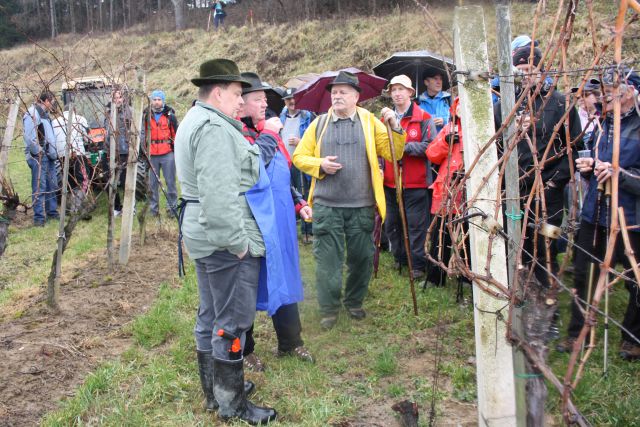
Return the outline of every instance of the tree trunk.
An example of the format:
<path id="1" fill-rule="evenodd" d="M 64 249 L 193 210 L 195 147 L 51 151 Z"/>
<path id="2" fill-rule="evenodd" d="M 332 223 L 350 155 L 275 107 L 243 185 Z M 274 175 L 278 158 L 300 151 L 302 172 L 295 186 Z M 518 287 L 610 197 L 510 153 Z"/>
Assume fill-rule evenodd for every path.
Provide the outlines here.
<path id="1" fill-rule="evenodd" d="M 159 13 L 161 11 L 162 5 L 162 0 L 157 0 L 157 12 Z"/>
<path id="2" fill-rule="evenodd" d="M 176 30 L 180 30 L 184 29 L 184 0 L 171 0 L 174 6 L 176 29 Z"/>
<path id="3" fill-rule="evenodd" d="M 92 8 L 90 7 L 89 0 L 85 0 L 86 12 L 86 23 L 85 30 L 86 32 L 93 31 L 94 27 L 93 19 Z"/>
<path id="4" fill-rule="evenodd" d="M 114 0 L 110 0 L 110 5 L 109 22 L 109 26 L 110 32 L 113 32 L 113 24 L 114 6 Z"/>
<path id="5" fill-rule="evenodd" d="M 103 26 L 103 19 L 102 2 L 99 0 L 98 0 L 99 18 L 99 30 L 102 31 L 103 31 L 104 27 Z"/>
<path id="6" fill-rule="evenodd" d="M 69 0 L 69 9 L 71 28 L 71 33 L 76 33 L 75 11 L 75 1 L 73 0 Z"/>
<path id="7" fill-rule="evenodd" d="M 49 0 L 50 17 L 51 27 L 51 37 L 53 40 L 57 34 L 56 28 L 55 9 L 55 0 Z"/>

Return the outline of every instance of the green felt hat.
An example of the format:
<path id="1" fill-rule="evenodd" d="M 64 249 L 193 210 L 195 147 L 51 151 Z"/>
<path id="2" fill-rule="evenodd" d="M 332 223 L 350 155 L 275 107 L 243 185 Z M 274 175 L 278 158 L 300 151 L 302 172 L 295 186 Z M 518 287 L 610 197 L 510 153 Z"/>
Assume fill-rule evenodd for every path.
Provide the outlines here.
<path id="1" fill-rule="evenodd" d="M 230 60 L 220 58 L 207 61 L 200 65 L 200 73 L 199 77 L 193 78 L 191 81 L 194 85 L 199 87 L 208 84 L 216 83 L 233 82 L 241 83 L 243 87 L 250 87 L 252 83 L 241 77 L 239 69 L 235 62 Z"/>

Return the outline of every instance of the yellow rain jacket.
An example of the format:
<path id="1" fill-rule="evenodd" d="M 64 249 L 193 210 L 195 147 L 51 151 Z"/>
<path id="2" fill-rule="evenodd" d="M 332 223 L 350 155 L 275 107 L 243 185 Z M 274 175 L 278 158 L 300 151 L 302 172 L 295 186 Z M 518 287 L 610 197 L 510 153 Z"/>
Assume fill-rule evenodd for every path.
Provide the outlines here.
<path id="1" fill-rule="evenodd" d="M 378 162 L 378 155 L 389 161 L 392 161 L 390 145 L 386 127 L 374 114 L 363 108 L 357 106 L 357 113 L 362 125 L 365 137 L 366 150 L 370 168 L 374 194 L 378 210 L 383 220 L 386 215 L 386 206 L 383 185 L 383 181 Z M 322 139 L 328 125 L 331 121 L 332 109 L 327 112 L 327 118 L 324 122 L 324 128 L 318 133 L 320 141 L 316 140 L 316 129 L 318 125 L 320 116 L 312 122 L 297 146 L 293 156 L 293 164 L 301 171 L 313 177 L 308 202 L 311 206 L 316 179 L 323 179 L 325 175 L 320 166 L 323 158 L 320 156 Z M 393 131 L 393 140 L 397 161 L 401 158 L 403 154 L 406 136 L 405 132 L 400 133 Z"/>

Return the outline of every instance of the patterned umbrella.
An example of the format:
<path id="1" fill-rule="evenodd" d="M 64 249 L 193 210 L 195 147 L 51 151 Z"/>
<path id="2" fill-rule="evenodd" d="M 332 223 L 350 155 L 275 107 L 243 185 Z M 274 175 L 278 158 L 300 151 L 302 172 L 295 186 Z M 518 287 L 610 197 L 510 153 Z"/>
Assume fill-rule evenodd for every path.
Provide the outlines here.
<path id="1" fill-rule="evenodd" d="M 309 81 L 299 88 L 294 95 L 297 108 L 312 111 L 318 113 L 326 112 L 331 106 L 331 101 L 330 92 L 326 90 L 327 86 L 333 81 L 340 71 L 346 71 L 355 74 L 358 78 L 361 90 L 359 100 L 361 102 L 379 96 L 386 85 L 387 81 L 386 79 L 369 74 L 355 68 L 346 68 L 346 69 L 335 71 L 328 71 Z"/>

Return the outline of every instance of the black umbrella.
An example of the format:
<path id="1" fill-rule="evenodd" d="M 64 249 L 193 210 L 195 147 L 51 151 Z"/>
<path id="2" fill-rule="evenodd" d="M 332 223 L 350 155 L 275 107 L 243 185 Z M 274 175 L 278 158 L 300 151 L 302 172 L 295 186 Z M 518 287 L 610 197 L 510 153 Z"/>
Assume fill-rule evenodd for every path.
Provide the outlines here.
<path id="1" fill-rule="evenodd" d="M 282 98 L 284 95 L 284 89 L 280 87 L 272 87 L 272 88 L 265 90 L 265 92 L 267 99 L 268 108 L 272 110 L 276 115 L 279 115 L 283 109 L 285 105 L 284 101 Z"/>
<path id="2" fill-rule="evenodd" d="M 437 70 L 442 71 L 443 77 L 443 91 L 449 90 L 450 86 L 447 70 L 448 69 L 450 73 L 454 71 L 455 67 L 452 59 L 423 50 L 421 51 L 397 52 L 390 57 L 373 68 L 374 73 L 379 76 L 389 80 L 398 75 L 404 74 L 410 77 L 415 84 L 417 92 L 416 96 L 422 93 L 426 88 L 422 79 L 422 75 L 425 70 Z"/>

